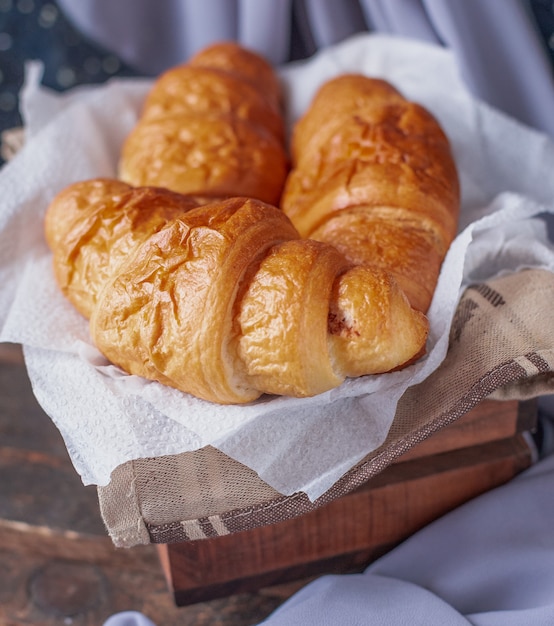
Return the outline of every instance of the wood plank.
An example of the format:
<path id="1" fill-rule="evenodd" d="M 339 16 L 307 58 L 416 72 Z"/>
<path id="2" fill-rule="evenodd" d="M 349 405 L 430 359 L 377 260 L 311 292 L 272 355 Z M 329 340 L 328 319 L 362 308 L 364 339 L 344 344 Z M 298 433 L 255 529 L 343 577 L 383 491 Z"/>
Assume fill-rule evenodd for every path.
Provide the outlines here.
<path id="1" fill-rule="evenodd" d="M 404 453 L 397 462 L 414 459 L 503 439 L 525 431 L 533 431 L 536 427 L 537 412 L 536 400 L 519 401 L 515 400 L 505 401 L 485 400 L 463 416 Z"/>
<path id="2" fill-rule="evenodd" d="M 184 607 L 177 607 L 170 593 L 159 564 L 154 546 L 139 546 L 129 550 L 117 550 L 108 538 L 77 536 L 71 536 L 66 533 L 44 534 L 31 527 L 3 525 L 0 529 L 0 565 L 2 569 L 0 592 L 0 625 L 5 626 L 59 626 L 66 623 L 75 626 L 100 626 L 111 614 L 126 610 L 140 611 L 159 626 L 182 626 L 189 623 L 198 626 L 249 626 L 262 620 L 298 588 L 304 581 L 274 589 L 270 588 L 247 594 L 241 594 Z"/>
<path id="3" fill-rule="evenodd" d="M 331 571 L 350 571 L 363 566 L 433 520 L 473 497 L 507 481 L 531 463 L 531 452 L 524 437 L 517 435 L 508 439 L 393 465 L 358 490 L 312 512 L 294 519 L 236 534 L 193 542 L 159 545 L 158 550 L 168 583 L 178 605 L 184 605 L 236 593 L 243 592 Z"/>
<path id="4" fill-rule="evenodd" d="M 35 526 L 105 536 L 106 532 L 99 512 L 97 491 L 94 486 L 85 487 L 70 461 L 65 444 L 58 430 L 36 401 L 17 346 L 4 345 L 0 358 L 0 476 L 0 520 L 16 521 Z"/>
<path id="5" fill-rule="evenodd" d="M 107 535 L 100 516 L 96 488 L 83 486 L 71 463 L 59 432 L 35 400 L 25 369 L 19 345 L 0 344 L 0 582 L 0 625 L 5 626 L 58 626 L 65 623 L 74 626 L 98 626 L 116 611 L 139 610 L 160 626 L 181 626 L 188 623 L 197 626 L 249 626 L 262 620 L 300 586 L 302 582 L 219 599 L 186 607 L 177 607 L 168 589 L 154 545 L 138 546 L 130 550 L 116 549 Z"/>

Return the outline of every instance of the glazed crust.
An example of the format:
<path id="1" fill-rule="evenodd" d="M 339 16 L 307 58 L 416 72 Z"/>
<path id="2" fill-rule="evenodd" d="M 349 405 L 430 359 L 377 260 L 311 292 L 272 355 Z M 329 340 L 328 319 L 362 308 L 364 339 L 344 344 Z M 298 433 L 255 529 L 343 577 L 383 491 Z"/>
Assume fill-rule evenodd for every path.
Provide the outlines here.
<path id="1" fill-rule="evenodd" d="M 457 231 L 460 198 L 458 175 L 448 139 L 435 118 L 423 107 L 407 100 L 391 85 L 384 81 L 360 75 L 343 75 L 324 84 L 315 97 L 310 107 L 294 128 L 292 140 L 293 169 L 288 177 L 281 205 L 302 235 L 333 244 L 354 263 L 375 265 L 389 271 L 405 291 L 414 307 L 426 313 L 433 296 L 442 262 Z"/>
<path id="2" fill-rule="evenodd" d="M 275 109 L 280 110 L 282 106 L 282 89 L 278 78 L 272 67 L 263 57 L 245 49 L 231 41 L 215 43 L 204 48 L 195 54 L 189 62 L 193 67 L 215 68 L 235 76 L 245 82 L 249 83 L 258 89 Z"/>
<path id="3" fill-rule="evenodd" d="M 274 204 L 278 204 L 289 166 L 289 162 L 284 142 L 284 122 L 280 104 L 281 98 L 280 84 L 271 66 L 260 56 L 233 43 L 220 43 L 203 50 L 184 64 L 167 71 L 156 80 L 145 101 L 141 116 L 124 143 L 119 163 L 119 179 L 134 186 L 160 186 L 187 194 L 201 194 L 214 197 L 249 196 Z"/>
<path id="4" fill-rule="evenodd" d="M 54 270 L 56 279 L 63 293 L 86 318 L 90 317 L 97 301 L 98 294 L 106 281 L 125 259 L 129 257 L 144 240 L 162 227 L 170 220 L 197 206 L 204 199 L 184 196 L 165 189 L 144 187 L 136 190 L 121 181 L 103 178 L 75 183 L 60 192 L 50 206 L 45 219 L 45 234 L 48 244 L 55 254 Z"/>

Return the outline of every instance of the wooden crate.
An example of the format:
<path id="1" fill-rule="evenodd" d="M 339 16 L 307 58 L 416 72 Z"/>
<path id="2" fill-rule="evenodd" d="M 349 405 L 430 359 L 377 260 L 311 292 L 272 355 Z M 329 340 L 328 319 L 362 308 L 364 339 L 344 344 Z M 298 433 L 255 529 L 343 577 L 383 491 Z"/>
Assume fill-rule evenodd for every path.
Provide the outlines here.
<path id="1" fill-rule="evenodd" d="M 474 497 L 506 482 L 532 463 L 533 453 L 526 433 L 534 428 L 536 415 L 535 402 L 503 402 L 485 401 L 462 418 L 410 450 L 380 474 L 355 491 L 301 517 L 248 531 L 210 539 L 157 546 L 160 560 L 171 592 L 177 605 L 181 606 L 326 573 L 358 571 L 427 524 Z"/>

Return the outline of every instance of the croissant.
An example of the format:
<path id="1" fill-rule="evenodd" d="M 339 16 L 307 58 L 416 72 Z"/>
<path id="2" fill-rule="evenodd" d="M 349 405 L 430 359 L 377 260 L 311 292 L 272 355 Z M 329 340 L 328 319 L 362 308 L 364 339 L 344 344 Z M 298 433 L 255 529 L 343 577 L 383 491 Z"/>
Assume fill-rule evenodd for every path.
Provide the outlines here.
<path id="1" fill-rule="evenodd" d="M 282 196 L 281 205 L 302 236 L 333 244 L 353 263 L 375 265 L 390 272 L 415 308 L 426 313 L 433 296 L 443 260 L 457 231 L 460 197 L 458 175 L 448 139 L 436 119 L 423 107 L 407 100 L 389 82 L 355 74 L 346 74 L 330 80 L 320 88 L 308 109 L 295 125 L 291 139 L 292 167 Z"/>
<path id="2" fill-rule="evenodd" d="M 210 203 L 160 188 L 131 186 L 108 178 L 75 183 L 59 193 L 48 206 L 44 233 L 53 252 L 55 275 L 63 294 L 90 320 L 91 338 L 107 359 L 127 372 L 166 384 L 209 401 L 228 404 L 250 402 L 264 393 L 306 397 L 340 386 L 345 378 L 390 371 L 410 363 L 423 353 L 428 330 L 427 317 L 412 309 L 404 293 L 386 271 L 352 264 L 332 245 L 302 238 L 282 210 L 253 198 L 231 198 Z"/>
<path id="3" fill-rule="evenodd" d="M 139 120 L 124 142 L 118 166 L 118 177 L 132 186 L 160 186 L 186 194 L 201 194 L 212 197 L 249 196 L 277 205 L 290 166 L 286 148 L 280 84 L 274 70 L 262 57 L 234 43 L 219 43 L 200 51 L 186 63 L 170 69 L 157 78 L 146 98 Z"/>

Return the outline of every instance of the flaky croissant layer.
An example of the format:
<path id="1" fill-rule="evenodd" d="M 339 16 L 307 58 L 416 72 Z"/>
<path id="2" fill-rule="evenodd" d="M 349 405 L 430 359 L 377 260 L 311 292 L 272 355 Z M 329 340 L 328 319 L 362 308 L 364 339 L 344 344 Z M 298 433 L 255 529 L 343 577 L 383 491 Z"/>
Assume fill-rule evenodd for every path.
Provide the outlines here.
<path id="1" fill-rule="evenodd" d="M 279 209 L 252 198 L 233 198 L 201 205 L 206 200 L 188 197 L 157 188 L 134 188 L 119 181 L 97 179 L 77 183 L 64 190 L 52 201 L 46 216 L 46 236 L 54 254 L 54 272 L 64 294 L 90 321 L 91 339 L 109 360 L 127 372 L 155 380 L 209 401 L 220 403 L 245 403 L 265 393 L 302 397 L 315 395 L 340 385 L 346 377 L 386 372 L 408 364 L 423 352 L 429 325 L 424 315 L 412 309 L 404 293 L 387 272 L 377 268 L 354 266 L 330 244 L 302 239 L 288 218 Z"/>
<path id="2" fill-rule="evenodd" d="M 271 65 L 259 55 L 234 43 L 222 42 L 200 51 L 185 63 L 169 69 L 156 79 L 147 97 L 138 122 L 125 140 L 120 157 L 118 178 L 134 186 L 155 185 L 188 194 L 201 194 L 212 197 L 249 196 L 274 204 L 278 204 L 289 166 L 285 143 L 285 133 L 279 80 Z"/>
<path id="3" fill-rule="evenodd" d="M 389 82 L 357 74 L 345 74 L 332 79 L 322 85 L 308 108 L 294 127 L 291 145 L 293 162 L 281 200 L 281 206 L 302 235 L 333 244 L 355 264 L 376 264 L 393 274 L 415 308 L 426 312 L 433 297 L 442 262 L 457 231 L 460 200 L 458 175 L 448 139 L 435 117 L 423 107 L 406 99 Z"/>

